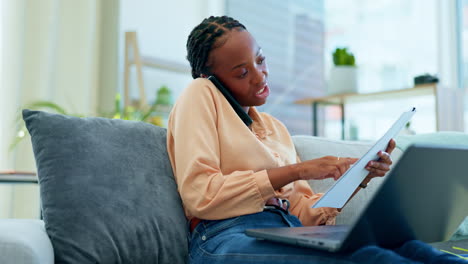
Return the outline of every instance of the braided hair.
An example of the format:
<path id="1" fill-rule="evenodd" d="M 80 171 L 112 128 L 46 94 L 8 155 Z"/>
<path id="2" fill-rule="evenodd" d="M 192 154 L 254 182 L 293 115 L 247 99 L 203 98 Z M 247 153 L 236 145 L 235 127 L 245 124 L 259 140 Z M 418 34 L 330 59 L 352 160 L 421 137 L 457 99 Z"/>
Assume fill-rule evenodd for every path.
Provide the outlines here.
<path id="1" fill-rule="evenodd" d="M 209 75 L 210 71 L 209 65 L 207 65 L 210 51 L 222 45 L 222 43 L 216 43 L 217 39 L 222 36 L 228 31 L 237 28 L 240 30 L 246 30 L 246 27 L 236 20 L 227 16 L 211 16 L 205 19 L 197 26 L 193 29 L 188 38 L 186 46 L 187 48 L 187 59 L 190 63 L 192 76 L 194 79 L 200 77 L 201 74 Z"/>

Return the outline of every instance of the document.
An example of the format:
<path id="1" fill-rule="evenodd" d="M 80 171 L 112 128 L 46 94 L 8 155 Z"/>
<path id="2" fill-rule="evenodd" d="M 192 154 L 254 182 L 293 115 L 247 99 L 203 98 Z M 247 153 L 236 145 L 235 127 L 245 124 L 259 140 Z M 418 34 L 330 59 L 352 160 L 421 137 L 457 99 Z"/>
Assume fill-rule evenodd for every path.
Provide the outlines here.
<path id="1" fill-rule="evenodd" d="M 325 207 L 342 208 L 359 185 L 369 173 L 365 168 L 369 161 L 378 159 L 379 158 L 377 154 L 380 151 L 385 151 L 390 140 L 398 135 L 401 130 L 410 120 L 417 110 L 413 106 L 412 110 L 403 113 L 400 117 L 392 126 L 370 149 L 370 150 L 353 165 L 335 183 L 312 207 L 313 208 Z"/>

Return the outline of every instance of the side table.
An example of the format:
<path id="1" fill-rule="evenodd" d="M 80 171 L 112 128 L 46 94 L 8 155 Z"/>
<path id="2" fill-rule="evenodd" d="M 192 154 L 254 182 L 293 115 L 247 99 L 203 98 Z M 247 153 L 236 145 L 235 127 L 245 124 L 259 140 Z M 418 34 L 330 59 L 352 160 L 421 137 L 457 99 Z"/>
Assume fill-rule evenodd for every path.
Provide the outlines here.
<path id="1" fill-rule="evenodd" d="M 35 172 L 31 172 L 21 171 L 9 170 L 11 171 L 0 171 L 0 184 L 38 184 L 38 180 L 37 176 Z M 39 207 L 39 218 L 42 219 L 42 212 L 40 204 Z"/>
<path id="2" fill-rule="evenodd" d="M 36 173 L 34 172 L 14 171 L 0 171 L 0 183 L 38 183 L 38 179 Z"/>

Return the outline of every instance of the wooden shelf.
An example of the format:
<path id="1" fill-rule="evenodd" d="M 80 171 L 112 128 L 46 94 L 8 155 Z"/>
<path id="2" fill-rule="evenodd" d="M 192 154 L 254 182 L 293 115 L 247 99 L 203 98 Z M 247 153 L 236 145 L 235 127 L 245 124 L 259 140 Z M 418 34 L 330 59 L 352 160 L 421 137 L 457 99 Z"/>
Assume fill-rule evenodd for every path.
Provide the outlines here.
<path id="1" fill-rule="evenodd" d="M 430 95 L 435 98 L 436 129 L 439 131 L 440 117 L 438 109 L 439 107 L 439 101 L 438 97 L 437 84 L 425 84 L 419 85 L 410 88 L 369 93 L 351 93 L 331 95 L 320 97 L 313 97 L 301 99 L 294 102 L 296 104 L 307 105 L 311 105 L 313 110 L 312 123 L 313 136 L 318 136 L 318 118 L 317 113 L 319 105 L 336 105 L 341 107 L 341 123 L 342 129 L 341 134 L 343 140 L 345 137 L 345 105 L 351 103 L 355 103 L 373 101 L 380 101 L 419 96 Z"/>
<path id="2" fill-rule="evenodd" d="M 189 65 L 187 64 L 177 62 L 168 60 L 161 58 L 156 57 L 142 56 L 141 61 L 142 59 L 142 65 L 151 68 L 160 69 L 172 72 L 180 73 L 189 74 L 191 73 L 191 69 Z M 131 63 L 134 64 L 133 60 Z"/>
<path id="3" fill-rule="evenodd" d="M 380 100 L 397 98 L 402 97 L 426 95 L 431 95 L 436 94 L 437 84 L 425 84 L 423 85 L 418 85 L 411 88 L 401 89 L 395 90 L 383 91 L 371 93 L 352 93 L 331 95 L 320 97 L 314 97 L 298 100 L 293 103 L 298 104 L 311 104 L 316 102 L 338 104 L 345 103 L 348 101 L 358 102 L 363 101 L 367 101 L 370 99 Z"/>
<path id="4" fill-rule="evenodd" d="M 126 107 L 130 105 L 130 86 L 129 82 L 130 76 L 130 68 L 134 65 L 136 69 L 137 79 L 139 91 L 139 104 L 143 106 L 147 105 L 147 102 L 144 84 L 142 68 L 145 67 L 159 69 L 171 72 L 186 74 L 191 74 L 191 67 L 187 64 L 169 60 L 158 57 L 144 56 L 140 55 L 136 32 L 125 32 L 125 47 L 124 80 L 124 106 Z"/>

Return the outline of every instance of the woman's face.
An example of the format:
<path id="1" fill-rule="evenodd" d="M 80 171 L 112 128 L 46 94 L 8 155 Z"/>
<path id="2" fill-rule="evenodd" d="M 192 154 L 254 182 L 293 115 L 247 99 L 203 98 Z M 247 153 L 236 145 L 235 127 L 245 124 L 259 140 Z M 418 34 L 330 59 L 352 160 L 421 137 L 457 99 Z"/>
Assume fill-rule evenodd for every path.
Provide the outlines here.
<path id="1" fill-rule="evenodd" d="M 209 63 L 212 73 L 229 89 L 240 105 L 245 107 L 254 106 L 259 106 L 265 103 L 270 91 L 267 82 L 268 70 L 265 59 L 261 49 L 258 45 L 255 40 L 249 32 L 245 30 L 240 31 L 236 30 L 232 30 L 218 40 L 223 44 L 212 50 L 209 56 Z"/>

